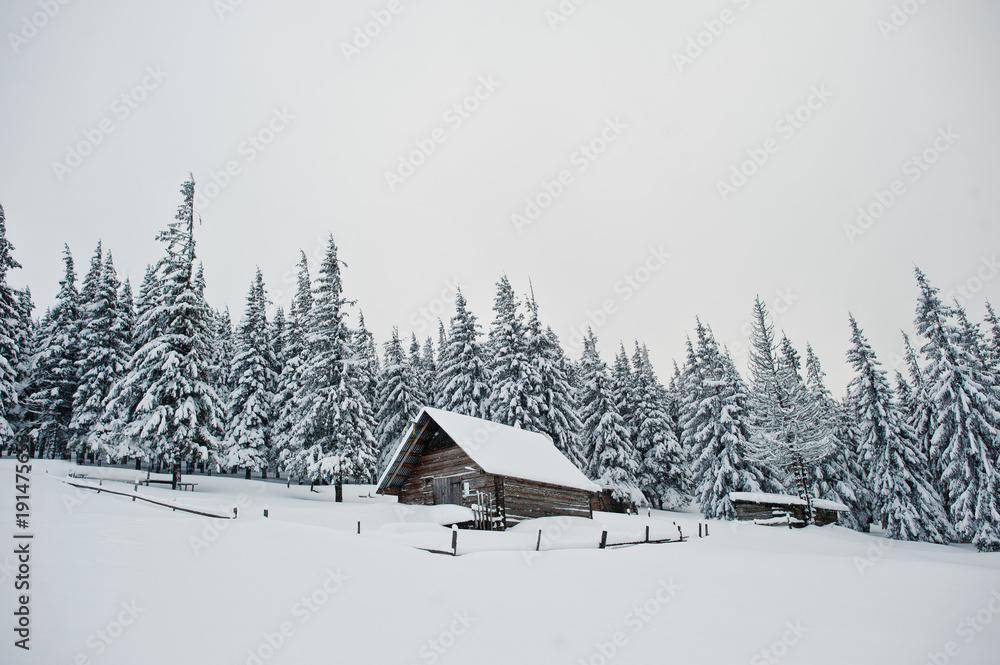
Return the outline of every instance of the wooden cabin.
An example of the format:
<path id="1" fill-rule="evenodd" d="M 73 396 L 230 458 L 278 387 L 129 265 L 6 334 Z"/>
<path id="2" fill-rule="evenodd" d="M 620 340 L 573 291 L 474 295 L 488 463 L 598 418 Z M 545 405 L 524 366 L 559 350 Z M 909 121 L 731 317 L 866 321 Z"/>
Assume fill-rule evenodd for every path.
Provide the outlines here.
<path id="1" fill-rule="evenodd" d="M 766 493 L 730 492 L 729 497 L 737 512 L 737 519 L 743 521 L 753 521 L 758 524 L 775 525 L 790 525 L 796 527 L 806 526 L 807 521 L 806 517 L 807 501 L 796 496 Z M 849 507 L 837 502 L 820 499 L 811 499 L 814 525 L 821 526 L 837 522 L 839 513 L 849 511 Z"/>
<path id="2" fill-rule="evenodd" d="M 485 529 L 504 529 L 526 519 L 553 516 L 592 517 L 591 498 L 602 489 L 590 480 L 558 450 L 547 436 L 477 418 L 425 407 L 400 441 L 378 483 L 377 493 L 397 496 L 400 503 L 425 505 L 456 504 L 471 508 L 475 517 L 473 527 Z"/>

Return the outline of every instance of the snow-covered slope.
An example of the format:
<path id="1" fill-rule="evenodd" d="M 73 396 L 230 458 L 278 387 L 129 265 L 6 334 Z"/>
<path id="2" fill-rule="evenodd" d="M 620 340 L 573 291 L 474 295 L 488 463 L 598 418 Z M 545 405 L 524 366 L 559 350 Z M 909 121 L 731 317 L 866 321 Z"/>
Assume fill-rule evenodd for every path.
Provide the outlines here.
<path id="1" fill-rule="evenodd" d="M 319 663 L 750 663 L 923 663 L 953 647 L 948 663 L 996 664 L 1000 641 L 1000 555 L 976 553 L 965 548 L 889 541 L 835 527 L 790 529 L 712 522 L 710 537 L 697 539 L 697 514 L 653 512 L 652 516 L 599 515 L 598 522 L 553 518 L 522 524 L 506 534 L 460 532 L 458 558 L 429 553 L 408 546 L 416 535 L 436 544 L 443 535 L 450 546 L 447 515 L 419 507 L 401 506 L 384 497 L 366 498 L 372 488 L 346 488 L 346 503 L 334 504 L 332 490 L 220 477 L 195 477 L 195 493 L 140 487 L 139 492 L 225 513 L 239 506 L 237 520 L 208 519 L 121 497 L 74 489 L 55 479 L 73 468 L 64 463 L 36 461 L 32 477 L 32 650 L 14 650 L 10 631 L 0 650 L 0 663 L 127 665 Z M 599 550 L 594 536 L 607 529 L 611 543 L 633 538 L 649 525 L 654 536 L 676 532 L 676 521 L 691 541 Z M 0 553 L 0 611 L 9 618 L 14 607 L 12 546 Z M 2 459 L 0 471 L 0 513 L 13 520 L 13 461 Z M 543 552 L 532 552 L 540 528 L 543 534 Z M 113 475 L 130 478 L 136 474 L 120 468 Z"/>

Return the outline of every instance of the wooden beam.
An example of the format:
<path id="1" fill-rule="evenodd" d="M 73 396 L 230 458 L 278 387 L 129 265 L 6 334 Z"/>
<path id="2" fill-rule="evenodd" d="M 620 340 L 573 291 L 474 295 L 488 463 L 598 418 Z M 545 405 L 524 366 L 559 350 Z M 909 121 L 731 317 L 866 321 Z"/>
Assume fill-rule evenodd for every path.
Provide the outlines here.
<path id="1" fill-rule="evenodd" d="M 400 451 L 401 459 L 405 460 L 411 449 L 420 438 L 432 420 L 429 415 L 425 414 L 427 421 L 416 435 L 410 438 Z M 399 470 L 404 466 L 401 460 L 396 466 L 393 472 L 387 480 L 385 485 L 387 489 L 399 474 Z M 412 470 L 413 465 L 405 465 L 406 466 Z M 414 430 L 416 430 L 416 423 L 414 423 Z"/>

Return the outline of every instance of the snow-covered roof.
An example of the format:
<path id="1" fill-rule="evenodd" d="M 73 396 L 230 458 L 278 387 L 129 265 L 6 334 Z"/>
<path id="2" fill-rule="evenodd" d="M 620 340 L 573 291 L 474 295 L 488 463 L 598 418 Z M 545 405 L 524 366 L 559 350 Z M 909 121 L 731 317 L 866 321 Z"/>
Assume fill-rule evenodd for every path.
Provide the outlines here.
<path id="1" fill-rule="evenodd" d="M 729 492 L 730 501 L 742 501 L 752 503 L 806 506 L 806 501 L 796 496 L 771 493 L 749 492 Z M 813 508 L 841 512 L 849 512 L 849 508 L 844 504 L 830 500 L 818 499 L 811 499 Z"/>
<path id="2" fill-rule="evenodd" d="M 419 424 L 425 416 L 432 420 L 486 473 L 597 492 L 602 488 L 590 480 L 567 458 L 555 446 L 549 437 L 542 434 L 425 406 L 414 422 Z M 412 429 L 404 434 L 379 482 L 379 491 L 384 490 L 392 474 L 401 475 L 399 468 L 405 455 L 404 450 L 414 433 Z"/>
<path id="3" fill-rule="evenodd" d="M 761 503 L 787 505 L 806 505 L 806 501 L 798 497 L 789 495 L 771 493 L 751 492 L 730 492 L 729 497 L 731 501 L 742 501 L 752 503 Z"/>

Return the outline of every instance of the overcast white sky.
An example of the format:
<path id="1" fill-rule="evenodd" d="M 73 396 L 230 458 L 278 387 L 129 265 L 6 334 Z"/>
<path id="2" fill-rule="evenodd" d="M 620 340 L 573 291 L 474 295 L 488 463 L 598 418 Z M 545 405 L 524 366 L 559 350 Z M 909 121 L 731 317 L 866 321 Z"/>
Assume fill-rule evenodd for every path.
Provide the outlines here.
<path id="1" fill-rule="evenodd" d="M 184 0 L 160 3 L 5 0 L 1 6 L 0 198 L 22 270 L 11 274 L 12 283 L 30 285 L 40 311 L 52 303 L 61 271 L 62 244 L 69 242 L 82 275 L 98 238 L 113 252 L 120 271 L 137 281 L 162 251 L 153 236 L 174 217 L 181 180 L 192 170 L 203 195 L 199 244 L 212 306 L 229 306 L 238 320 L 256 264 L 263 270 L 273 301 L 287 305 L 299 248 L 313 256 L 331 231 L 342 249 L 347 297 L 356 298 L 380 343 L 397 324 L 403 333 L 436 334 L 436 317 L 425 318 L 420 308 L 451 315 L 455 279 L 487 329 L 497 279 L 504 271 L 521 293 L 532 279 L 543 317 L 571 347 L 572 337 L 609 300 L 613 311 L 596 329 L 607 361 L 621 340 L 645 339 L 664 382 L 698 313 L 740 356 L 755 293 L 775 305 L 777 323 L 801 349 L 812 342 L 838 394 L 846 383 L 847 312 L 852 310 L 884 361 L 899 348 L 899 327 L 911 329 L 915 298 L 912 265 L 917 263 L 944 292 L 966 284 L 971 315 L 981 317 L 985 297 L 1000 302 L 998 201 L 1000 118 L 1000 5 L 986 0 L 891 0 L 654 2 L 590 0 L 556 23 L 559 0 L 454 3 Z M 518 229 L 511 219 L 563 172 L 567 184 L 533 222 Z M 392 189 L 384 174 L 433 136 L 444 141 Z M 724 198 L 718 187 L 742 161 L 768 159 Z M 887 210 L 858 235 L 844 232 L 863 206 L 878 212 L 878 190 Z M 343 52 L 375 17 L 387 24 L 356 53 Z M 240 171 L 216 190 L 206 187 L 231 160 Z M 645 281 L 637 291 L 623 281 L 626 274 Z M 933 164 L 907 161 L 926 152 Z M 592 142 L 601 155 L 579 152 Z"/>

